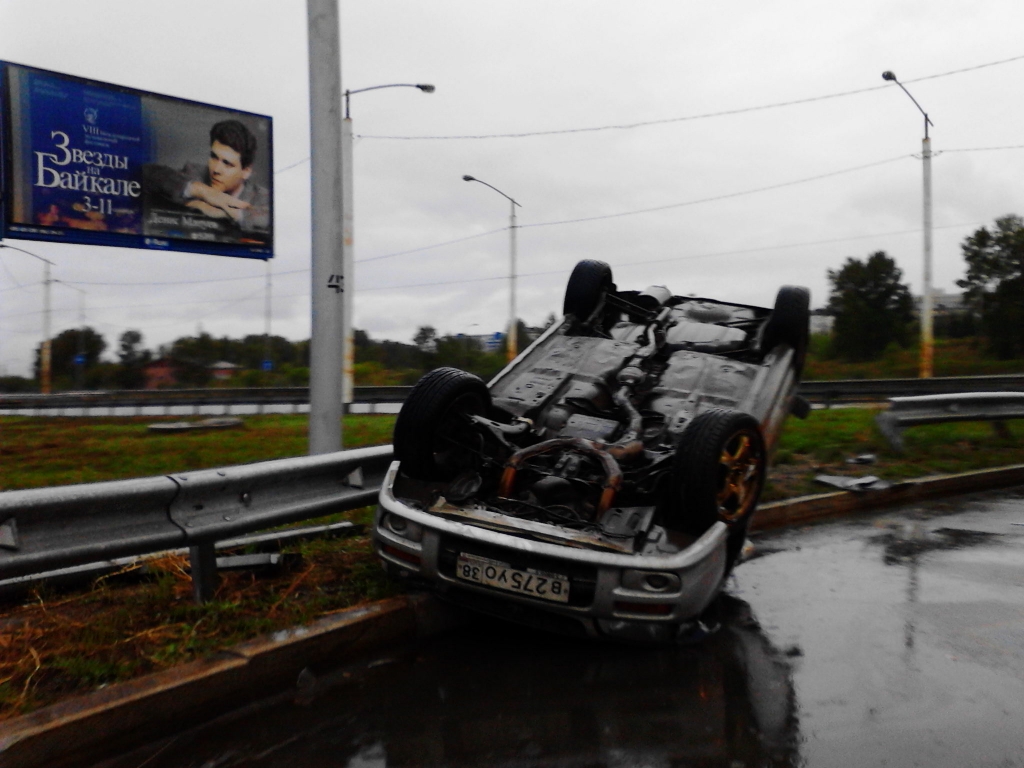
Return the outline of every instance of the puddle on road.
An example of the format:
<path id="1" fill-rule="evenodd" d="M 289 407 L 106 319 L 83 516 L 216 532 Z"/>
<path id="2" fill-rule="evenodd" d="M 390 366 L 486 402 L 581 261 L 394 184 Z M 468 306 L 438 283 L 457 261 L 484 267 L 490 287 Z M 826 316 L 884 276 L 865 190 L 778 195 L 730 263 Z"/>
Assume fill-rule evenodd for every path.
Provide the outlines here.
<path id="1" fill-rule="evenodd" d="M 658 648 L 613 645 L 562 638 L 485 620 L 471 628 L 436 640 L 388 664 L 356 673 L 334 673 L 336 685 L 230 722 L 223 722 L 102 765 L 106 768 L 133 768 L 148 758 L 147 768 L 282 766 L 366 768 L 370 766 L 639 766 L 700 765 L 787 766 L 797 764 L 798 727 L 791 671 L 800 650 L 779 651 L 768 641 L 746 603 L 726 595 L 722 600 L 723 630 L 697 646 Z"/>

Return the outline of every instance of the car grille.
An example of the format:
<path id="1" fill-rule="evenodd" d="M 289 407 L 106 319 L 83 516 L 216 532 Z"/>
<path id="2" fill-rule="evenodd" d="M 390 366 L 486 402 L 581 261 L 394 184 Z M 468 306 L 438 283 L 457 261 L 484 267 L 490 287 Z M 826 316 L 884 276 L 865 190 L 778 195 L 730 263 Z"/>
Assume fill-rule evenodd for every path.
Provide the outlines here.
<path id="1" fill-rule="evenodd" d="M 455 569 L 459 553 L 465 553 L 508 563 L 511 567 L 523 570 L 532 569 L 565 575 L 569 578 L 570 585 L 568 606 L 587 607 L 593 602 L 596 586 L 597 573 L 595 567 L 481 544 L 476 542 L 456 537 L 446 537 L 441 540 L 438 557 L 438 570 L 442 575 L 456 580 Z M 538 603 L 546 603 L 542 600 L 537 599 Z"/>

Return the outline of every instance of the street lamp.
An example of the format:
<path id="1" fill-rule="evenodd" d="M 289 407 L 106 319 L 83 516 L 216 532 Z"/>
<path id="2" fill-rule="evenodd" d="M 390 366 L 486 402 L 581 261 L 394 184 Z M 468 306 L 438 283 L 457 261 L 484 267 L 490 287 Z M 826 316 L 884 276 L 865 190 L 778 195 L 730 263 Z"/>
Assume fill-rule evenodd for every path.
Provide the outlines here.
<path id="1" fill-rule="evenodd" d="M 51 282 L 50 267 L 53 266 L 53 262 L 32 252 L 0 242 L 0 248 L 7 248 L 33 257 L 44 262 L 44 276 L 43 283 L 44 287 L 43 308 L 43 341 L 40 353 L 40 389 L 42 394 L 50 394 L 51 390 L 51 319 L 50 306 Z"/>
<path id="2" fill-rule="evenodd" d="M 342 402 L 349 405 L 353 400 L 354 370 L 353 306 L 354 288 L 353 166 L 353 134 L 350 113 L 350 95 L 381 89 L 401 87 L 415 88 L 425 93 L 434 93 L 436 86 L 429 84 L 386 84 L 344 91 L 345 115 L 342 124 L 342 257 L 343 280 L 340 290 L 347 294 L 343 301 L 343 336 L 344 340 L 342 374 Z"/>
<path id="3" fill-rule="evenodd" d="M 510 235 L 510 304 L 509 325 L 507 349 L 507 358 L 510 363 L 518 355 L 516 303 L 516 231 L 517 227 L 516 220 L 516 207 L 522 207 L 514 199 L 495 187 L 470 175 L 463 175 L 463 180 L 469 182 L 478 182 L 497 192 L 510 201 L 510 223 L 509 227 Z"/>
<path id="4" fill-rule="evenodd" d="M 929 127 L 934 125 L 928 115 L 891 70 L 882 73 L 883 80 L 894 82 L 905 92 L 924 117 L 924 136 L 922 142 L 923 180 L 923 192 L 924 270 L 921 315 L 921 347 L 919 377 L 928 379 L 933 373 L 933 302 L 931 285 L 932 281 L 932 198 L 931 165 L 932 152 L 930 146 Z"/>

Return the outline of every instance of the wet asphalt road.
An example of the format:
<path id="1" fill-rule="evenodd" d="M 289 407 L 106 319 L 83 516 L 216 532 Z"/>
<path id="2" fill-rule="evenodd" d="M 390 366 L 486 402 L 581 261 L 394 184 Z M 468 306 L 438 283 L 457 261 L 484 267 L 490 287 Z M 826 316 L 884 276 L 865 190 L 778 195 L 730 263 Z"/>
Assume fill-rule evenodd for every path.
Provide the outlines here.
<path id="1" fill-rule="evenodd" d="M 951 766 L 1024 766 L 1024 491 L 950 503 L 940 502 L 855 519 L 757 536 L 755 558 L 739 566 L 721 603 L 722 630 L 696 647 L 653 649 L 582 643 L 485 621 L 367 668 L 304 676 L 294 695 L 253 712 L 200 729 L 103 764 L 113 768 L 197 768 L 323 766 L 651 766 Z"/>

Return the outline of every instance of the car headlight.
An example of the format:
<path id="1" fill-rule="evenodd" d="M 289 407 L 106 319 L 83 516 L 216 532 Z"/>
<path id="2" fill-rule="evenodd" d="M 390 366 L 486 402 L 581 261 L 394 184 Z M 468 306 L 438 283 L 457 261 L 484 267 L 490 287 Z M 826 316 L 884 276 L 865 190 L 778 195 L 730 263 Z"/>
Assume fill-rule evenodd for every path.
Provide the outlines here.
<path id="1" fill-rule="evenodd" d="M 628 570 L 623 573 L 622 586 L 628 589 L 656 593 L 666 593 L 680 591 L 681 583 L 679 576 L 675 573 L 648 571 Z"/>
<path id="2" fill-rule="evenodd" d="M 387 513 L 382 522 L 382 527 L 395 535 L 407 540 L 417 542 L 422 541 L 422 527 L 418 524 L 398 515 L 391 513 Z"/>

